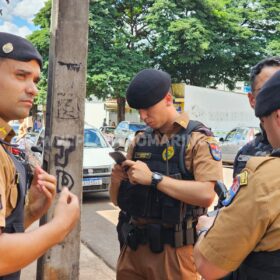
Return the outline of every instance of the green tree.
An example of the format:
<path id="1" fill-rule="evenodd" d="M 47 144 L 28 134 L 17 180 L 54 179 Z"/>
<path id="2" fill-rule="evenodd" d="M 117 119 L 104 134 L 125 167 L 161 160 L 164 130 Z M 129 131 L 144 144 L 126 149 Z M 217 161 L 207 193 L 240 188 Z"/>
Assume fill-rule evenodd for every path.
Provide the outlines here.
<path id="1" fill-rule="evenodd" d="M 101 1 L 98 0 L 90 2 L 89 38 L 88 73 L 88 92 L 93 93 L 100 98 L 104 99 L 108 97 L 116 98 L 118 106 L 118 121 L 123 120 L 125 115 L 125 91 L 131 78 L 140 70 L 149 66 L 150 62 L 149 54 L 147 48 L 146 38 L 148 33 L 147 26 L 145 19 L 151 1 L 136 0 L 122 1 Z"/>
<path id="2" fill-rule="evenodd" d="M 35 31 L 30 35 L 26 38 L 34 44 L 42 56 L 43 60 L 43 67 L 41 76 L 39 84 L 38 83 L 39 93 L 35 100 L 36 104 L 46 105 L 47 87 L 48 63 L 49 52 L 50 30 L 51 8 L 51 0 L 48 0 L 43 8 L 38 12 L 33 21 L 35 25 L 41 28 Z"/>
<path id="3" fill-rule="evenodd" d="M 179 1 L 155 0 L 147 20 L 154 36 L 149 40 L 153 42 L 154 58 L 154 63 L 169 72 L 177 82 L 183 81 L 190 84 L 200 86 L 215 86 L 220 83 L 224 83 L 233 89 L 237 80 L 247 80 L 249 68 L 265 55 L 276 53 L 279 46 L 279 30 L 277 36 L 277 28 L 279 29 L 279 1 L 268 1 L 262 0 L 256 1 L 236 0 L 185 0 Z"/>
<path id="4" fill-rule="evenodd" d="M 90 0 L 89 29 L 89 42 L 87 88 L 87 97 L 93 94 L 102 99 L 109 97 L 116 98 L 119 106 L 118 121 L 124 119 L 125 91 L 131 78 L 140 70 L 147 67 L 153 67 L 165 70 L 171 74 L 174 82 L 185 82 L 193 85 L 214 87 L 218 84 L 224 83 L 230 88 L 234 88 L 236 81 L 248 79 L 249 68 L 262 58 L 268 55 L 279 55 L 280 49 L 279 35 L 280 27 L 280 4 L 278 0 L 182 0 L 178 1 L 170 0 L 107 0 Z M 36 15 L 34 21 L 41 29 L 34 32 L 29 38 L 38 48 L 43 55 L 45 62 L 42 82 L 43 88 L 37 102 L 41 102 L 45 99 L 47 70 L 47 64 L 51 7 L 51 1 L 47 0 L 44 8 Z"/>

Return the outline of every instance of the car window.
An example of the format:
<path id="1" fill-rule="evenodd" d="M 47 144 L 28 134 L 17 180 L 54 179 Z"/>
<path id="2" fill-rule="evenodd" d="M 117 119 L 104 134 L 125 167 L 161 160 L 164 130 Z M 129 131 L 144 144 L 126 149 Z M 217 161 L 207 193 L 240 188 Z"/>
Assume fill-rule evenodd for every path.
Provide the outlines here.
<path id="1" fill-rule="evenodd" d="M 230 131 L 227 135 L 225 139 L 225 141 L 232 141 L 234 138 L 236 133 L 236 129 L 235 129 L 231 131 Z"/>
<path id="2" fill-rule="evenodd" d="M 107 144 L 106 142 L 103 138 L 101 134 L 96 130 L 92 129 L 85 129 L 84 132 L 84 146 L 87 147 L 101 148 L 105 148 L 109 146 Z"/>
<path id="3" fill-rule="evenodd" d="M 117 127 L 116 130 L 119 130 L 123 128 L 124 124 L 124 122 L 120 122 Z"/>
<path id="4" fill-rule="evenodd" d="M 133 124 L 129 124 L 129 130 L 134 131 L 134 132 L 138 130 L 144 129 L 146 126 L 145 124 L 141 124 L 131 123 Z"/>
<path id="5" fill-rule="evenodd" d="M 106 127 L 104 132 L 107 133 L 114 133 L 115 128 L 111 127 L 107 127 L 107 129 Z"/>
<path id="6" fill-rule="evenodd" d="M 236 133 L 234 137 L 236 141 L 245 140 L 247 140 L 248 129 L 246 128 L 241 128 L 239 129 L 238 130 L 237 128 Z"/>

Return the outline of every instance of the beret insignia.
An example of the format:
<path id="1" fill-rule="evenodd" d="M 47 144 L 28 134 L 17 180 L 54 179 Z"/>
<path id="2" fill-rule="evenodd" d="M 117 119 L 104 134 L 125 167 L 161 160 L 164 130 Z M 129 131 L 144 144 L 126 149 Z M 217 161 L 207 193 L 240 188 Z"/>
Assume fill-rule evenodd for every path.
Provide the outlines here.
<path id="1" fill-rule="evenodd" d="M 7 43 L 3 45 L 2 48 L 3 52 L 7 54 L 12 52 L 14 48 L 12 43 Z"/>

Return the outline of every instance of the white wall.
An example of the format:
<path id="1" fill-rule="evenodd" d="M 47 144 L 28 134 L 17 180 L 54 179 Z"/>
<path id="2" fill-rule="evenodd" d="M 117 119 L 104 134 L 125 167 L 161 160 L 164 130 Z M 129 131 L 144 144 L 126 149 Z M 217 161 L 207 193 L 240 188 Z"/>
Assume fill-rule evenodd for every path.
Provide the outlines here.
<path id="1" fill-rule="evenodd" d="M 248 126 L 259 127 L 259 119 L 256 118 L 254 114 L 254 110 L 250 107 L 248 99 L 246 94 L 233 92 L 229 92 L 187 85 L 185 88 L 185 101 L 184 108 L 189 114 L 191 119 L 199 120 L 209 127 L 219 136 L 218 133 L 223 134 L 238 126 Z"/>
<path id="2" fill-rule="evenodd" d="M 101 127 L 103 123 L 104 118 L 108 116 L 106 116 L 106 112 L 104 108 L 104 103 L 101 101 L 86 101 L 85 104 L 85 123 L 87 123 L 96 127 L 97 128 Z M 109 121 L 107 117 L 107 123 Z"/>

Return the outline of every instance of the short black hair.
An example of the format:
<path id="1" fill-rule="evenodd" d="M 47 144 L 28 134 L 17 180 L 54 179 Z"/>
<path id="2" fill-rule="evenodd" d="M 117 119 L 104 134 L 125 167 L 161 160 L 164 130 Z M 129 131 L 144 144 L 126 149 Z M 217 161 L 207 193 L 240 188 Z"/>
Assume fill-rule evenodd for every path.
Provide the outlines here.
<path id="1" fill-rule="evenodd" d="M 259 62 L 254 66 L 251 69 L 250 75 L 250 79 L 252 91 L 254 91 L 254 85 L 256 78 L 264 68 L 269 67 L 275 67 L 279 66 L 280 68 L 280 57 L 278 56 L 272 56 L 274 57 L 269 57 L 264 59 Z"/>

